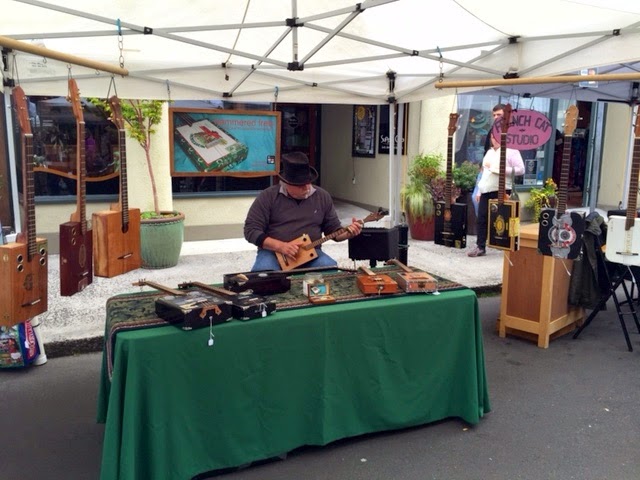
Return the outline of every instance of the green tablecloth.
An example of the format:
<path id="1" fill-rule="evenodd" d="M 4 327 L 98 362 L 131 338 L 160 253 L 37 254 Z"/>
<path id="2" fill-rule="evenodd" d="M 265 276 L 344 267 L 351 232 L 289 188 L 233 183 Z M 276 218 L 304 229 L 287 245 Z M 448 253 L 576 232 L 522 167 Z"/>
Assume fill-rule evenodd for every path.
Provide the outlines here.
<path id="1" fill-rule="evenodd" d="M 426 423 L 457 416 L 474 425 L 490 409 L 477 298 L 472 290 L 447 291 L 437 296 L 421 294 L 277 312 L 269 317 L 246 322 L 234 321 L 214 327 L 215 344 L 207 347 L 208 328 L 185 332 L 172 325 L 118 333 L 115 344 L 112 382 L 108 380 L 104 360 L 98 403 L 98 422 L 105 422 L 101 480 L 182 480 L 213 469 L 235 466 L 278 455 L 303 445 L 323 445 L 344 437 Z"/>

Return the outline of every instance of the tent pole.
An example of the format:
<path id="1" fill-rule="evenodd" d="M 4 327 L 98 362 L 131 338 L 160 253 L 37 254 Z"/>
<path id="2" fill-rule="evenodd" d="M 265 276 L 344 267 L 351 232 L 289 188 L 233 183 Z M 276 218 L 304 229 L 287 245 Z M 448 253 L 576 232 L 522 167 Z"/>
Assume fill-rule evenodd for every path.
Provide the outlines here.
<path id="1" fill-rule="evenodd" d="M 398 215 L 397 198 L 397 172 L 395 155 L 394 140 L 396 135 L 394 118 L 395 114 L 395 102 L 389 102 L 389 173 L 389 227 L 393 227 L 397 224 L 396 219 Z"/>
<path id="2" fill-rule="evenodd" d="M 20 41 L 4 36 L 0 36 L 0 46 L 36 55 L 61 61 L 66 63 L 78 65 L 97 70 L 125 76 L 129 73 L 127 69 L 101 62 L 75 56 L 43 47 Z"/>
<path id="3" fill-rule="evenodd" d="M 632 73 L 617 73 L 585 75 L 570 75 L 515 78 L 504 78 L 475 80 L 445 81 L 434 84 L 437 89 L 450 88 L 476 87 L 514 85 L 544 84 L 553 83 L 572 83 L 588 81 L 621 81 L 640 80 L 640 72 Z"/>

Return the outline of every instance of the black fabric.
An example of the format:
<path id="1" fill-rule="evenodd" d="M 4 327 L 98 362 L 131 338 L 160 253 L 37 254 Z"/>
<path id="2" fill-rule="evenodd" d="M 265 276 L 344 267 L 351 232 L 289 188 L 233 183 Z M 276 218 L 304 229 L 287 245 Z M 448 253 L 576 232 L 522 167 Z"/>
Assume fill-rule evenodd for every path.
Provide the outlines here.
<path id="1" fill-rule="evenodd" d="M 580 255 L 574 260 L 569 289 L 568 301 L 570 305 L 580 306 L 587 309 L 592 309 L 596 306 L 603 295 L 608 295 L 610 283 L 618 273 L 617 265 L 606 262 L 601 250 L 602 245 L 606 244 L 606 225 L 603 217 L 594 211 L 585 218 L 585 230 L 582 237 Z"/>

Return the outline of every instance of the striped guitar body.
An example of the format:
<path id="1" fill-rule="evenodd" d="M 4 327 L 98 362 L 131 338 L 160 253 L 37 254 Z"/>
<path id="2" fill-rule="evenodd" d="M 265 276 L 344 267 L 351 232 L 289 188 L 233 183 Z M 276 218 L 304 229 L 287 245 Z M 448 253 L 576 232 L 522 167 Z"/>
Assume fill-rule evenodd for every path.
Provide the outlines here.
<path id="1" fill-rule="evenodd" d="M 607 229 L 607 240 L 605 256 L 608 260 L 612 262 L 630 266 L 640 266 L 640 219 L 634 217 L 628 229 L 628 221 L 627 217 L 617 216 L 612 216 L 608 218 Z"/>
<path id="2" fill-rule="evenodd" d="M 436 210 L 435 222 L 434 243 L 440 245 L 456 248 L 466 248 L 466 234 L 467 204 L 463 203 L 458 203 L 450 204 L 448 212 L 446 208 L 446 201 L 436 202 L 435 208 Z"/>
<path id="3" fill-rule="evenodd" d="M 515 251 L 519 250 L 519 236 L 520 224 L 519 220 L 520 210 L 518 201 L 493 199 L 489 200 L 488 215 L 488 233 L 487 244 L 493 248 L 504 250 Z"/>
<path id="4" fill-rule="evenodd" d="M 70 221 L 64 223 L 59 226 L 60 241 L 60 294 L 63 296 L 70 296 L 83 290 L 92 283 L 93 277 L 92 252 L 92 230 L 83 230 L 81 222 Z"/>

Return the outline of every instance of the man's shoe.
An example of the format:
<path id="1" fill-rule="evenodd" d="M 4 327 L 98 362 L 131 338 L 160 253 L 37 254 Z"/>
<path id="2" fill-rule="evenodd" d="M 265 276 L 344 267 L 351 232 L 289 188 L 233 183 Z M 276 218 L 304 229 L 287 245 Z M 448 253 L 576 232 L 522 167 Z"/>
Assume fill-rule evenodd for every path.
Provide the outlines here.
<path id="1" fill-rule="evenodd" d="M 486 256 L 486 250 L 477 246 L 474 249 L 467 253 L 467 256 L 472 257 Z"/>

